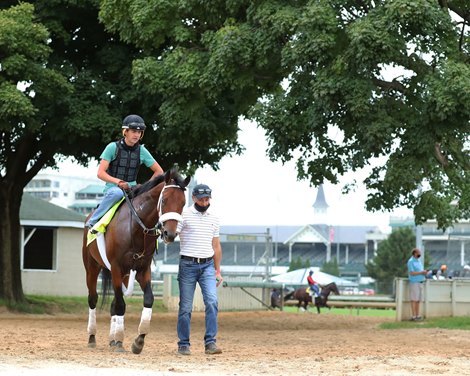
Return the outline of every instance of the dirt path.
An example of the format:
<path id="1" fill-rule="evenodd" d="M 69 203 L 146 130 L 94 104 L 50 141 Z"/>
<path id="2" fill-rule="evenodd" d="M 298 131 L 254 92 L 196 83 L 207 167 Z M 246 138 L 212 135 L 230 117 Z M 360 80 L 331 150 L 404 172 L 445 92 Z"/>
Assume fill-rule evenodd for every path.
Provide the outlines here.
<path id="1" fill-rule="evenodd" d="M 0 375 L 113 375 L 187 375 L 191 374 L 216 375 L 413 375 L 470 375 L 470 331 L 430 329 L 380 330 L 376 325 L 387 319 L 352 316 L 317 315 L 309 313 L 301 314 L 277 312 L 220 312 L 218 344 L 225 352 L 218 356 L 206 356 L 203 351 L 204 319 L 201 313 L 193 313 L 191 357 L 181 357 L 176 354 L 176 313 L 153 314 L 152 332 L 148 335 L 143 353 L 136 356 L 129 351 L 123 354 L 111 353 L 107 345 L 108 317 L 103 311 L 98 318 L 97 348 L 93 350 L 87 348 L 87 316 L 68 315 L 48 316 L 0 314 Z M 126 333 L 125 346 L 128 351 L 135 335 L 140 317 L 136 314 L 126 315 Z"/>

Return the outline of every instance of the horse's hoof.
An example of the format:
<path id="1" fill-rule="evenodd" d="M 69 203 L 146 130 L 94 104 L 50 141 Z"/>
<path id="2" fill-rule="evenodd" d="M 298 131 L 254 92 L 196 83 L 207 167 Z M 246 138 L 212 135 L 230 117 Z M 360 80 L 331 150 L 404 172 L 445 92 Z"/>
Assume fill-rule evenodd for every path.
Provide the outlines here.
<path id="1" fill-rule="evenodd" d="M 136 354 L 140 354 L 142 351 L 144 344 L 144 337 L 141 335 L 139 335 L 135 340 L 131 348 L 133 353 Z"/>
<path id="2" fill-rule="evenodd" d="M 116 345 L 116 341 L 115 340 L 111 340 L 109 343 L 110 348 L 111 347 L 115 347 Z"/>
<path id="3" fill-rule="evenodd" d="M 88 348 L 96 348 L 96 342 L 95 335 L 90 335 L 89 338 L 88 344 Z"/>
<path id="4" fill-rule="evenodd" d="M 122 353 L 126 351 L 125 350 L 121 341 L 115 341 L 114 352 Z"/>

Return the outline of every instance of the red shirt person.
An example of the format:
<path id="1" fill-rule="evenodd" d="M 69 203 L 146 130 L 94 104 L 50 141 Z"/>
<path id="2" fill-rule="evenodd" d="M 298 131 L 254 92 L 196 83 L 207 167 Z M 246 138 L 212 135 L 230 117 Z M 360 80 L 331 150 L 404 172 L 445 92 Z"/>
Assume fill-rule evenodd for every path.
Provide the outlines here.
<path id="1" fill-rule="evenodd" d="M 319 296 L 319 292 L 320 294 L 318 283 L 314 280 L 312 276 L 314 272 L 312 270 L 309 272 L 309 276 L 307 277 L 307 281 L 309 285 L 310 289 L 310 295 L 313 296 L 311 295 L 315 294 L 315 296 Z"/>

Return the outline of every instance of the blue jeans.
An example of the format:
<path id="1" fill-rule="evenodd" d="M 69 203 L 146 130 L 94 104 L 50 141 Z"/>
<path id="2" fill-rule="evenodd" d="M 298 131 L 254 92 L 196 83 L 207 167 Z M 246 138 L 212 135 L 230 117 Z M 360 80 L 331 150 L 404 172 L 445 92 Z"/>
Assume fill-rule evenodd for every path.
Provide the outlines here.
<path id="1" fill-rule="evenodd" d="M 315 284 L 310 286 L 311 291 L 314 291 L 312 292 L 316 295 L 314 296 L 319 296 L 320 294 L 319 288 L 318 285 Z"/>
<path id="2" fill-rule="evenodd" d="M 113 205 L 124 197 L 124 193 L 120 188 L 116 186 L 117 187 L 111 187 L 106 191 L 102 200 L 97 209 L 93 212 L 86 225 L 89 227 L 91 227 L 96 224 L 99 220 L 107 211 L 113 207 Z"/>
<path id="3" fill-rule="evenodd" d="M 190 326 L 193 301 L 196 285 L 198 282 L 201 289 L 205 306 L 205 334 L 204 339 L 205 345 L 216 342 L 217 327 L 218 301 L 216 287 L 216 279 L 213 259 L 202 264 L 187 260 L 180 259 L 178 278 L 180 294 L 180 298 L 177 327 L 178 340 L 178 347 L 190 345 Z"/>

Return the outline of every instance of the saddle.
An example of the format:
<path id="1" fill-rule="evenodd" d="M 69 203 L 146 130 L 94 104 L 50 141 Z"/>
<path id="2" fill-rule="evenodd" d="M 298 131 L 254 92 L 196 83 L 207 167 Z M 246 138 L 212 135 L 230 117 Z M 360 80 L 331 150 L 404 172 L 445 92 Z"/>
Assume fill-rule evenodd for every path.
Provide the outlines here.
<path id="1" fill-rule="evenodd" d="M 92 229 L 97 231 L 94 233 L 88 230 L 87 239 L 87 246 L 96 239 L 99 233 L 104 234 L 106 231 L 106 229 L 113 217 L 119 207 L 124 200 L 124 198 L 123 198 L 119 201 L 112 207 L 108 211 L 93 227 Z"/>

